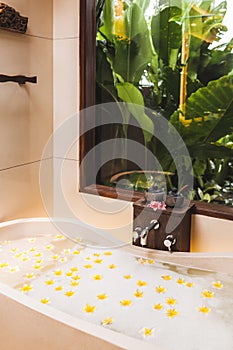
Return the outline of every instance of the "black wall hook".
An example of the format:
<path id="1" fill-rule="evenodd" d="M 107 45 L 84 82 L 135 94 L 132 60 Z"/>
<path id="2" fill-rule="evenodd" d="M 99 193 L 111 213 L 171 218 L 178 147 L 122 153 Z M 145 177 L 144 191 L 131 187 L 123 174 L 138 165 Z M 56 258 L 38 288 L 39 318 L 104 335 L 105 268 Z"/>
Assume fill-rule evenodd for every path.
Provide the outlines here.
<path id="1" fill-rule="evenodd" d="M 29 77 L 22 75 L 16 75 L 12 76 L 1 74 L 0 75 L 0 82 L 15 82 L 19 84 L 25 84 L 26 82 L 33 83 L 37 83 L 37 76 Z"/>

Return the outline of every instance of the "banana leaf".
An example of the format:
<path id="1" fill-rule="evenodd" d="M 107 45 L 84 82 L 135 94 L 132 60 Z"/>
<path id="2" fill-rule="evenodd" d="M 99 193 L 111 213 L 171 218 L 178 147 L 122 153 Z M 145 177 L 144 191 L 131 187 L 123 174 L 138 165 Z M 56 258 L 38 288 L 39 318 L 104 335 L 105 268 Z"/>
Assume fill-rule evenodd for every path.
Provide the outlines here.
<path id="1" fill-rule="evenodd" d="M 179 111 L 177 111 L 171 116 L 170 121 L 178 130 L 187 145 L 191 146 L 197 143 L 201 144 L 216 141 L 227 134 L 231 134 L 233 130 L 233 75 L 230 74 L 217 80 L 209 82 L 208 86 L 199 89 L 188 98 L 186 104 L 186 121 L 182 123 L 179 120 Z"/>

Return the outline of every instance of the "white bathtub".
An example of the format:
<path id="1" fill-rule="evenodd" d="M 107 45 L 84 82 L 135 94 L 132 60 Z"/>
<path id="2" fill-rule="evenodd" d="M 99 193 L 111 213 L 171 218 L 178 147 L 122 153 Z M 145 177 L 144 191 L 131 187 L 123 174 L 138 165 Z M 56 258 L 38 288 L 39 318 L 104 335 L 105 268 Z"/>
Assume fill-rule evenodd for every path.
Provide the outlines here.
<path id="1" fill-rule="evenodd" d="M 100 232 L 93 235 L 93 230 L 69 220 L 57 220 L 55 225 L 47 219 L 38 218 L 11 221 L 0 224 L 0 239 L 2 243 L 0 255 L 0 306 L 1 310 L 0 323 L 0 350 L 77 350 L 132 349 L 159 349 L 168 350 L 183 347 L 188 350 L 205 348 L 219 349 L 220 345 L 225 350 L 233 348 L 232 312 L 232 281 L 233 253 L 170 253 L 150 250 L 122 244 Z M 93 295 L 106 290 L 98 289 L 101 282 L 103 288 L 110 288 L 109 295 L 99 294 L 102 299 L 95 300 L 96 312 L 89 312 L 87 306 L 94 306 Z M 81 279 L 80 286 L 78 281 L 76 287 L 74 277 L 59 276 L 59 269 L 65 275 L 72 274 L 71 267 L 79 266 L 79 272 L 75 272 L 75 276 L 80 273 Z M 193 310 L 192 326 L 184 328 L 186 308 Z M 114 314 L 113 323 L 101 324 L 100 320 L 104 319 L 101 312 L 110 318 Z M 84 237 L 89 244 L 88 248 L 76 241 L 76 237 Z M 106 284 L 102 281 L 94 281 L 93 276 L 98 280 L 100 275 L 106 277 Z M 56 286 L 65 289 L 59 295 L 54 292 Z M 27 292 L 23 291 L 25 286 L 33 285 L 33 289 Z M 188 303 L 188 292 L 191 300 L 197 300 L 194 306 Z M 106 302 L 108 306 L 106 313 L 100 307 Z M 80 308 L 81 318 L 76 315 L 75 307 Z M 213 324 L 215 329 L 208 328 L 205 333 L 204 326 Z M 65 296 L 65 292 L 73 291 L 75 296 Z M 63 233 L 70 235 L 73 240 L 62 237 Z M 156 315 L 155 330 L 151 320 Z M 134 315 L 133 319 L 127 318 L 130 306 L 130 315 Z M 51 304 L 45 305 L 44 300 L 52 300 Z M 136 284 L 131 294 L 131 283 Z M 74 287 L 68 286 L 68 281 L 73 283 Z M 159 304 L 165 310 L 159 311 Z M 115 326 L 114 319 L 120 323 Z M 216 286 L 210 289 L 210 283 Z M 174 310 L 169 316 L 168 310 Z M 166 295 L 169 289 L 173 292 Z M 87 303 L 89 297 L 92 304 Z M 44 254 L 40 253 L 43 247 Z M 164 291 L 158 290 L 164 287 Z M 53 278 L 55 271 L 57 275 Z"/>

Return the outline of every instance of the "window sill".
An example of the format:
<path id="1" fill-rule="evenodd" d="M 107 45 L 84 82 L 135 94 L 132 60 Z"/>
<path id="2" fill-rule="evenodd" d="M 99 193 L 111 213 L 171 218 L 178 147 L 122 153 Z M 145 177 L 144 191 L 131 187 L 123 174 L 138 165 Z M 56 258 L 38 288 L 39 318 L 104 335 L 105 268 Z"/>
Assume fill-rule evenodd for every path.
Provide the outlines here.
<path id="1" fill-rule="evenodd" d="M 91 185 L 82 189 L 81 193 L 82 192 L 110 198 L 135 202 L 144 198 L 143 193 L 137 192 L 132 192 L 127 190 L 121 189 L 116 190 L 115 188 L 107 186 L 101 185 Z M 211 217 L 223 219 L 228 220 L 233 220 L 233 208 L 216 204 L 205 203 L 198 201 L 191 201 L 192 204 L 194 204 L 194 209 L 193 214 L 197 214 Z"/>

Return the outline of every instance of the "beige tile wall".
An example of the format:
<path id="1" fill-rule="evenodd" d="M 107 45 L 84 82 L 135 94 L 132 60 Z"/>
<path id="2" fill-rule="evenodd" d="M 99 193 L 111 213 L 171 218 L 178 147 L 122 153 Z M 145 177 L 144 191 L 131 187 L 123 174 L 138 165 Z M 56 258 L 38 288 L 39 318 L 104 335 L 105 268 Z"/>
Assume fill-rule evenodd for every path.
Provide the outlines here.
<path id="1" fill-rule="evenodd" d="M 10 75 L 20 74 L 30 76 L 37 76 L 38 84 L 30 84 L 20 85 L 10 82 L 0 84 L 0 189 L 1 193 L 0 210 L 0 221 L 15 217 L 45 215 L 40 196 L 39 185 L 39 169 L 41 156 L 45 145 L 53 129 L 53 62 L 53 0 L 10 0 L 6 3 L 17 10 L 20 14 L 29 18 L 28 27 L 26 34 L 21 34 L 8 31 L 0 30 L 0 73 Z"/>

